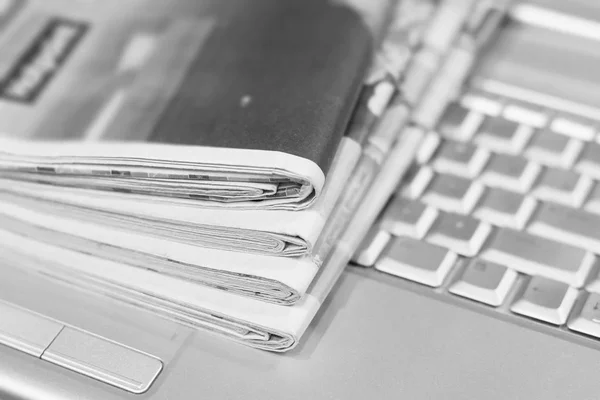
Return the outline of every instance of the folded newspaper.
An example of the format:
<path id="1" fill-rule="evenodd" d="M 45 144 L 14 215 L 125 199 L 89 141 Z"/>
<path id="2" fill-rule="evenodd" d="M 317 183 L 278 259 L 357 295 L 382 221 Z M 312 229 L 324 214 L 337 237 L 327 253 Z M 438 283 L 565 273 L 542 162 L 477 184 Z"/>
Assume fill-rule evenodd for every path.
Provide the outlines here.
<path id="1" fill-rule="evenodd" d="M 386 192 L 391 192 L 395 187 L 389 178 L 381 181 L 382 189 L 376 188 L 357 211 L 355 218 L 346 236 L 339 241 L 307 292 L 297 304 L 286 307 L 240 296 L 225 291 L 162 275 L 148 269 L 136 268 L 60 247 L 53 246 L 0 229 L 0 257 L 3 261 L 3 276 L 7 279 L 18 273 L 14 267 L 35 275 L 22 284 L 33 285 L 36 274 L 63 285 L 97 293 L 153 312 L 164 317 L 192 327 L 204 329 L 253 347 L 271 351 L 288 351 L 295 347 L 351 257 L 353 252 L 384 204 Z M 410 166 L 411 152 L 415 152 L 423 133 L 418 130 L 405 131 L 388 158 L 387 172 L 399 176 Z M 31 253 L 33 247 L 36 253 Z"/>
<path id="2" fill-rule="evenodd" d="M 198 207 L 198 202 L 141 194 L 101 191 L 91 189 L 63 187 L 13 179 L 12 175 L 0 174 L 0 191 L 23 195 L 23 202 L 39 199 L 47 203 L 42 205 L 45 212 L 68 219 L 73 218 L 92 224 L 100 224 L 119 230 L 124 230 L 167 240 L 216 249 L 291 257 L 303 257 L 311 254 L 337 199 L 345 188 L 346 183 L 361 154 L 366 135 L 373 131 L 373 121 L 380 117 L 395 90 L 395 81 L 405 66 L 408 53 L 402 44 L 405 40 L 404 34 L 409 26 L 419 19 L 423 12 L 407 15 L 399 12 L 391 14 L 396 25 L 387 31 L 388 39 L 379 52 L 361 94 L 361 102 L 353 116 L 347 133 L 338 146 L 320 197 L 314 202 L 313 206 L 298 213 L 290 213 L 283 210 L 215 208 Z M 368 26 L 376 33 L 384 25 L 382 15 L 389 19 L 387 11 L 392 9 L 392 2 L 386 0 L 372 1 L 348 0 L 352 6 L 359 9 Z M 119 247 L 139 250 L 140 237 L 130 236 L 131 240 L 119 241 Z M 169 258 L 176 259 L 178 255 L 169 255 Z M 5 201 L 12 201 L 9 197 L 3 196 Z"/>
<path id="3" fill-rule="evenodd" d="M 302 299 L 323 261 L 314 247 L 343 192 L 355 193 L 355 185 L 346 185 L 361 156 L 361 143 L 373 138 L 389 136 L 398 129 L 388 123 L 374 128 L 373 121 L 380 117 L 395 90 L 395 81 L 401 73 L 402 65 L 393 54 L 401 52 L 404 41 L 393 38 L 395 45 L 382 50 L 377 57 L 389 59 L 386 64 L 373 67 L 363 91 L 367 113 L 356 113 L 345 137 L 339 145 L 330 172 L 335 179 L 328 180 L 320 197 L 311 208 L 296 212 L 276 210 L 234 210 L 210 209 L 172 204 L 161 199 L 149 201 L 147 196 L 130 196 L 126 199 L 114 193 L 99 193 L 85 189 L 56 188 L 29 182 L 17 182 L 0 179 L 0 221 L 7 229 L 27 237 L 34 237 L 53 245 L 92 255 L 196 283 L 279 304 L 293 304 Z M 387 119 L 400 126 L 399 120 L 408 116 L 402 109 L 390 113 Z M 298 256 L 294 259 L 277 259 L 264 254 Z M 382 85 L 386 91 L 373 91 L 372 86 Z M 227 250 L 252 252 L 256 255 L 234 253 Z M 401 25 L 393 28 L 397 30 L 407 28 Z M 364 178 L 355 182 L 362 186 Z M 381 74 L 383 68 L 388 74 Z"/>
<path id="4" fill-rule="evenodd" d="M 338 212 L 346 209 L 340 202 L 351 204 L 355 197 L 359 197 L 363 186 L 369 183 L 362 172 L 355 174 L 355 178 L 343 181 L 349 184 L 346 191 L 331 200 L 326 224 L 332 225 L 321 230 L 320 240 L 323 244 L 315 248 L 313 253 L 300 257 L 277 257 L 228 251 L 200 246 L 160 235 L 153 235 L 151 230 L 143 234 L 136 230 L 129 230 L 124 226 L 117 228 L 100 220 L 90 223 L 89 214 L 73 213 L 74 209 L 62 210 L 62 203 L 37 200 L 33 190 L 31 196 L 17 195 L 11 192 L 10 182 L 0 180 L 0 227 L 25 237 L 30 237 L 54 246 L 104 258 L 111 261 L 204 285 L 270 302 L 289 305 L 299 301 L 317 274 L 328 249 L 329 238 L 335 239 L 339 234 L 337 228 L 349 220 L 350 214 Z M 389 131 L 396 133 L 406 114 L 402 109 L 393 106 L 367 138 L 371 140 L 386 137 L 393 138 Z M 270 212 L 289 222 L 297 214 L 306 218 L 312 215 L 311 209 L 298 212 L 270 211 L 254 211 L 266 217 Z M 347 172 L 360 172 L 364 166 L 371 166 L 373 159 L 371 155 L 365 152 L 354 169 Z M 317 203 L 328 197 L 324 195 Z"/>
<path id="5" fill-rule="evenodd" d="M 373 30 L 366 19 L 348 5 L 317 1 L 241 0 L 134 0 L 72 1 L 67 8 L 61 0 L 11 0 L 6 7 L 8 17 L 0 20 L 0 172 L 4 178 L 54 187 L 79 188 L 117 192 L 123 197 L 132 194 L 168 198 L 170 202 L 214 207 L 299 210 L 310 206 L 320 195 L 371 59 L 373 44 Z"/>
<path id="6" fill-rule="evenodd" d="M 257 348 L 274 351 L 288 351 L 296 345 L 389 196 L 410 164 L 426 129 L 431 129 L 440 113 L 451 100 L 466 76 L 479 46 L 479 33 L 489 31 L 497 19 L 487 18 L 497 5 L 487 1 L 444 0 L 439 3 L 405 0 L 400 7 L 413 16 L 420 16 L 405 36 L 407 49 L 406 69 L 397 74 L 386 75 L 394 84 L 394 97 L 388 98 L 382 118 L 362 119 L 363 126 L 374 126 L 359 142 L 364 143 L 364 149 L 329 215 L 312 255 L 322 265 L 311 279 L 303 296 L 288 307 L 237 294 L 232 288 L 199 284 L 191 280 L 163 273 L 150 262 L 144 268 L 111 258 L 111 250 L 92 254 L 85 247 L 77 248 L 78 240 L 88 242 L 83 231 L 62 232 L 58 227 L 65 219 L 44 226 L 37 218 L 54 218 L 53 207 L 47 208 L 41 203 L 54 201 L 60 202 L 60 198 L 39 200 L 32 190 L 30 198 L 23 192 L 10 191 L 10 184 L 4 185 L 3 206 L 15 206 L 15 213 L 5 212 L 0 217 L 0 252 L 4 267 L 3 281 L 7 282 L 25 272 L 31 275 L 31 280 L 49 280 L 58 284 L 98 293 L 154 312 L 165 317 L 190 326 L 202 328 Z M 251 257 L 274 260 L 280 265 L 285 261 L 297 261 L 301 259 L 255 255 L 192 246 L 189 250 L 216 252 L 245 260 L 249 272 L 261 265 Z M 368 79 L 375 84 L 364 87 L 361 100 L 379 97 L 367 95 L 385 84 L 374 75 Z M 70 248 L 60 236 L 71 234 L 74 243 Z M 407 126 L 411 120 L 418 121 L 420 126 Z M 8 182 L 20 186 L 13 175 Z M 97 246 L 106 249 L 106 242 L 98 241 Z M 30 281 L 18 281 L 27 286 Z M 384 56 L 378 62 L 387 62 Z"/>
<path id="7" fill-rule="evenodd" d="M 171 202 L 142 195 L 123 196 L 119 193 L 99 192 L 87 189 L 78 189 L 51 187 L 30 182 L 17 182 L 0 178 L 0 203 L 7 207 L 0 207 L 0 213 L 14 215 L 27 204 L 45 215 L 52 215 L 54 221 L 49 223 L 48 228 L 67 229 L 68 224 L 55 223 L 58 218 L 69 220 L 74 219 L 90 226 L 85 232 L 92 235 L 97 226 L 136 234 L 130 236 L 130 240 L 122 240 L 117 243 L 122 248 L 135 249 L 141 238 L 148 236 L 152 238 L 178 242 L 185 244 L 223 250 L 287 257 L 302 257 L 310 254 L 333 208 L 362 152 L 361 146 L 353 139 L 345 136 L 339 146 L 330 170 L 331 179 L 327 179 L 321 195 L 310 208 L 294 212 L 282 210 L 232 210 L 221 208 L 208 208 Z M 44 219 L 34 218 L 34 223 L 42 224 Z M 22 199 L 16 199 L 14 195 L 19 195 Z"/>

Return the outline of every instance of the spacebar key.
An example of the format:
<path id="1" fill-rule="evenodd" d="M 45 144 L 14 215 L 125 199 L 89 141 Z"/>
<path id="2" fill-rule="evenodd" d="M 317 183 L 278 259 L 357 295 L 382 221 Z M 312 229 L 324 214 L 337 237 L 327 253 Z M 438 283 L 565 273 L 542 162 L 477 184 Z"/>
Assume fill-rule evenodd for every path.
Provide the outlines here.
<path id="1" fill-rule="evenodd" d="M 529 275 L 537 275 L 560 281 L 575 287 L 582 287 L 595 261 L 595 257 L 592 253 L 564 244 L 529 234 L 505 228 L 500 228 L 482 251 L 480 257 L 489 261 L 495 262 Z"/>

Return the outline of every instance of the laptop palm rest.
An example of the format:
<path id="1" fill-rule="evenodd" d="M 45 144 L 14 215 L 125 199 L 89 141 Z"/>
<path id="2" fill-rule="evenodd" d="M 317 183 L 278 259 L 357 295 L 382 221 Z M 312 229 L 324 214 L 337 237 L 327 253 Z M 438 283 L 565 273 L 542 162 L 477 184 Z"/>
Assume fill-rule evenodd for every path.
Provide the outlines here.
<path id="1" fill-rule="evenodd" d="M 3 278 L 0 282 L 0 345 L 8 346 L 50 363 L 130 392 L 139 394 L 147 391 L 159 375 L 177 355 L 178 351 L 191 333 L 190 329 L 128 305 L 76 289 L 45 278 L 39 275 L 3 265 Z"/>

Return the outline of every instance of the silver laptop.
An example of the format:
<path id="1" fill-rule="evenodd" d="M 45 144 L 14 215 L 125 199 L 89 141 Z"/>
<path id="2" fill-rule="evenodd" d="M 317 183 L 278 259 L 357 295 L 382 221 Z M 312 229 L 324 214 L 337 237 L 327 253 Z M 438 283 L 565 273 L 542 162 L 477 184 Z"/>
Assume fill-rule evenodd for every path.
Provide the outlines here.
<path id="1" fill-rule="evenodd" d="M 124 304 L 83 292 L 68 290 L 24 272 L 8 282 L 0 280 L 0 338 L 19 332 L 23 340 L 11 346 L 0 345 L 0 398 L 49 399 L 355 399 L 597 399 L 600 395 L 600 284 L 598 257 L 600 250 L 600 5 L 594 0 L 516 2 L 495 40 L 479 61 L 464 90 L 446 110 L 436 127 L 427 133 L 410 172 L 392 196 L 348 269 L 297 349 L 284 356 L 260 352 L 166 320 Z M 376 185 L 389 177 L 379 176 Z"/>

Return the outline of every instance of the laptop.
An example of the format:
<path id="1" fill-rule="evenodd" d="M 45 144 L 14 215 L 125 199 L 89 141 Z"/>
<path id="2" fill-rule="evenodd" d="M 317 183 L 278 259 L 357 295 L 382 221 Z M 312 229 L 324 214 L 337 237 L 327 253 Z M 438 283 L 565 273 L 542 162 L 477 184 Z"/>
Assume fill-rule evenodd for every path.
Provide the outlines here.
<path id="1" fill-rule="evenodd" d="M 597 255 L 600 251 L 600 149 L 600 6 L 590 1 L 516 1 L 496 38 L 479 60 L 466 85 L 446 109 L 436 128 L 423 130 L 424 138 L 408 173 L 393 192 L 387 188 L 402 175 L 387 162 L 358 213 L 383 208 L 380 217 L 370 229 L 366 239 L 298 347 L 286 355 L 261 352 L 167 320 L 125 304 L 83 292 L 68 291 L 26 274 L 0 285 L 0 312 L 20 329 L 37 332 L 20 350 L 0 345 L 0 395 L 8 399 L 251 399 L 255 398 L 316 399 L 360 398 L 459 399 L 596 399 L 600 391 L 596 372 L 600 366 L 600 310 Z M 45 360 L 31 356 L 46 333 L 59 338 Z M 51 318 L 53 324 L 39 324 L 40 318 Z"/>

